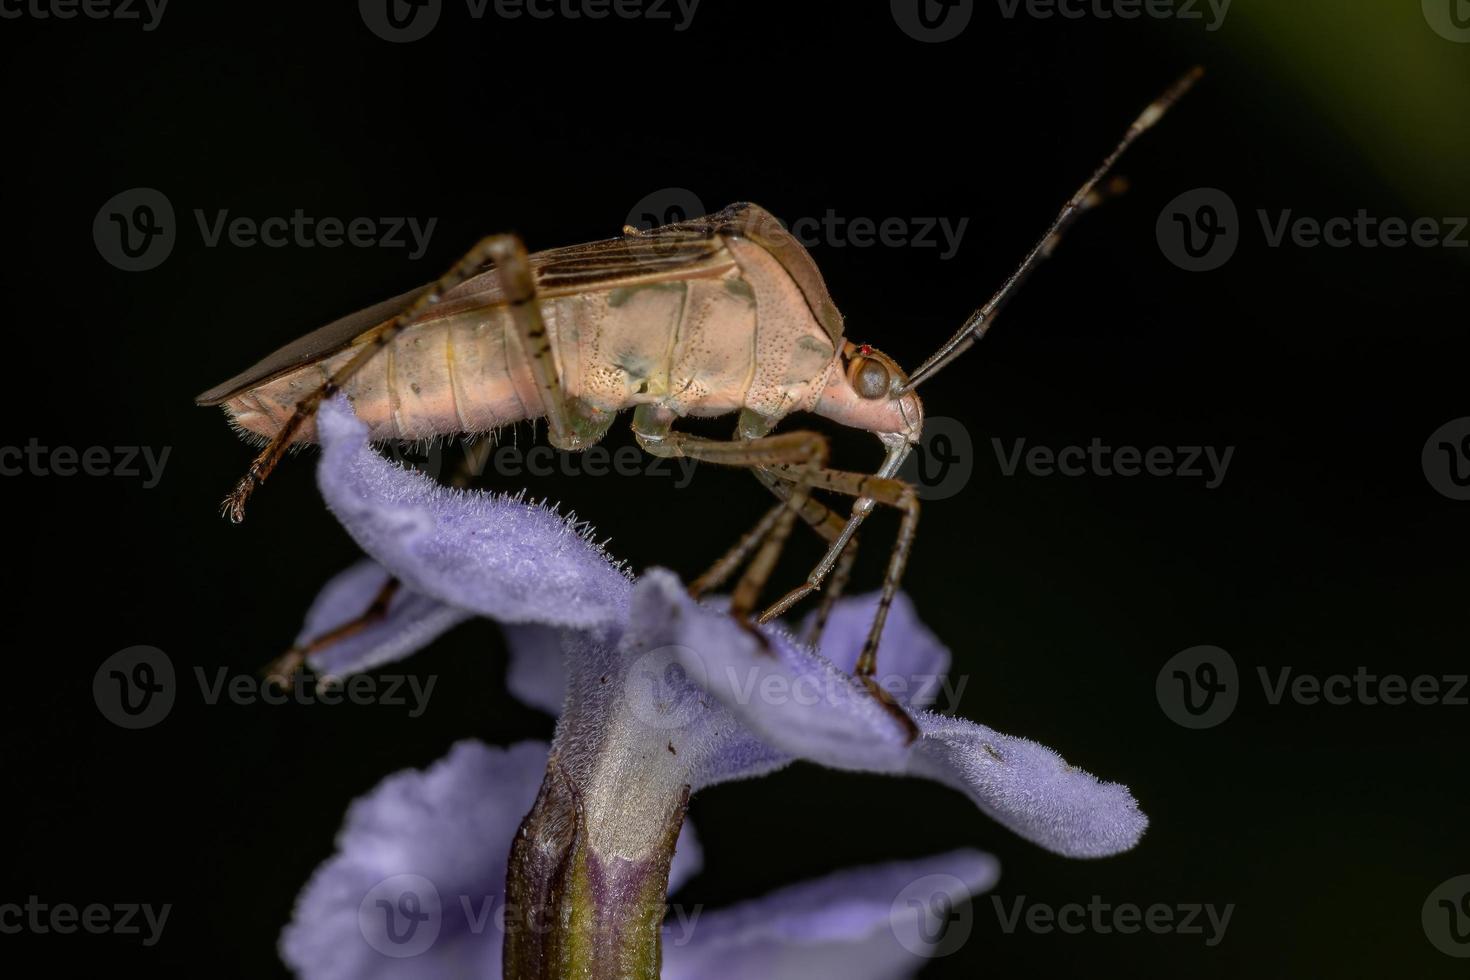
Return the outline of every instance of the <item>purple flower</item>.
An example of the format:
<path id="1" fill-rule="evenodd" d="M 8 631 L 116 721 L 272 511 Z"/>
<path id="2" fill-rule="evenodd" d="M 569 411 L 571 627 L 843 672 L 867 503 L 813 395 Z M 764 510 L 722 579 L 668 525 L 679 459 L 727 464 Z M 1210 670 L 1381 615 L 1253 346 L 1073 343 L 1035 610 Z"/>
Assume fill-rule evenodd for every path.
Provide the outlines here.
<path id="1" fill-rule="evenodd" d="M 922 733 L 918 741 L 851 676 L 875 599 L 871 596 L 838 603 L 817 653 L 781 627 L 765 628 L 766 646 L 712 605 L 693 601 L 672 573 L 655 569 L 636 581 L 590 541 L 586 528 L 520 498 L 449 490 L 376 454 L 344 401 L 324 404 L 317 419 L 324 450 L 318 480 L 329 507 L 371 558 L 334 578 L 309 612 L 301 637 L 307 640 L 362 611 L 391 573 L 403 582 L 381 622 L 311 658 L 316 670 L 339 676 L 406 656 L 466 617 L 484 615 L 504 623 L 513 656 L 507 682 L 518 697 L 560 715 L 548 770 L 545 749 L 519 746 L 502 753 L 465 744 L 427 773 L 398 774 L 354 806 L 334 857 L 308 886 L 282 944 L 284 957 L 306 977 L 447 976 L 499 962 L 498 936 L 475 930 L 468 909 L 444 905 L 444 893 L 503 896 L 515 820 L 565 785 L 564 815 L 576 814 L 575 841 L 590 857 L 591 887 L 631 894 L 669 875 L 670 891 L 696 861 L 677 857 L 669 870 L 666 851 L 683 817 L 682 791 L 769 772 L 800 759 L 839 769 L 928 777 L 959 789 L 995 821 L 1067 857 L 1100 857 L 1129 849 L 1139 840 L 1147 821 L 1124 786 L 1098 781 L 1041 745 L 929 710 L 948 665 L 949 654 L 921 624 L 906 597 L 896 603 L 885 632 L 879 680 L 911 712 Z M 990 857 L 967 851 L 910 865 L 891 865 L 795 887 L 760 902 L 704 917 L 687 943 L 675 946 L 665 930 L 663 976 L 725 977 L 803 975 L 905 976 L 927 949 L 918 926 L 895 926 L 897 894 L 917 880 L 948 874 L 955 902 L 988 885 L 996 873 Z M 420 884 L 364 905 L 366 892 L 401 875 L 417 875 L 439 889 L 440 936 L 406 973 L 376 947 L 369 924 L 426 914 L 422 900 L 394 905 Z"/>
<path id="2" fill-rule="evenodd" d="M 295 916 L 281 938 L 282 958 L 302 976 L 317 980 L 444 980 L 500 976 L 507 859 L 518 823 L 533 804 L 546 767 L 547 745 L 526 741 L 501 750 L 467 739 L 429 769 L 398 772 L 352 805 L 337 842 L 339 852 L 317 871 L 298 900 Z M 670 980 L 843 977 L 858 980 L 907 976 L 918 970 L 935 941 L 937 918 L 971 894 L 990 888 L 999 874 L 995 859 L 972 850 L 848 871 L 780 890 L 764 898 L 713 911 L 686 905 L 673 906 L 663 929 L 663 978 Z M 676 891 L 702 868 L 701 852 L 686 824 L 669 877 L 669 890 Z"/>

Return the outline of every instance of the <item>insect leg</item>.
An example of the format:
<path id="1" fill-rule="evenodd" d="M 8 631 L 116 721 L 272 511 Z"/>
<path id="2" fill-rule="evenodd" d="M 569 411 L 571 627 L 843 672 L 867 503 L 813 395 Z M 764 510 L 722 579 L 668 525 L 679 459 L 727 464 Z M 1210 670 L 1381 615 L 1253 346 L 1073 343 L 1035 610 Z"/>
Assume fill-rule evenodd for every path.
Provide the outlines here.
<path id="1" fill-rule="evenodd" d="M 712 590 L 720 587 L 749 557 L 754 550 L 768 537 L 786 506 L 784 501 L 777 504 L 764 515 L 754 528 L 748 532 L 728 551 L 709 568 L 689 585 L 688 591 L 691 596 L 697 598 Z"/>
<path id="2" fill-rule="evenodd" d="M 312 654 L 357 634 L 386 617 L 388 609 L 401 584 L 398 579 L 390 577 L 383 585 L 363 613 L 316 637 L 303 645 L 296 645 L 266 666 L 262 672 L 267 679 L 279 689 L 287 688 Z"/>
<path id="3" fill-rule="evenodd" d="M 312 654 L 331 646 L 358 633 L 384 618 L 394 596 L 400 588 L 401 581 L 391 575 L 361 614 L 314 638 L 305 644 L 292 646 L 288 651 L 269 663 L 262 671 L 263 675 L 280 689 L 287 688 Z M 466 443 L 464 452 L 448 482 L 449 487 L 467 488 L 479 474 L 486 458 L 477 451 L 478 447 Z"/>
<path id="4" fill-rule="evenodd" d="M 854 671 L 855 675 L 877 697 L 886 704 L 892 704 L 891 696 L 876 683 L 876 655 L 888 612 L 903 574 L 917 529 L 919 502 L 913 487 L 901 480 L 866 474 L 825 469 L 795 469 L 778 463 L 768 469 L 787 479 L 806 481 L 810 487 L 871 500 L 901 510 L 903 514 L 898 535 L 891 553 L 874 619 Z M 825 558 L 805 584 L 762 613 L 760 622 L 767 622 L 784 612 L 798 599 L 819 587 L 830 565 Z M 840 548 L 834 561 L 839 565 L 855 534 L 834 544 L 833 548 Z"/>
<path id="5" fill-rule="evenodd" d="M 688 458 L 704 462 L 756 469 L 780 464 L 786 472 L 794 475 L 795 488 L 776 515 L 771 527 L 748 543 L 742 541 L 731 554 L 742 559 L 753 549 L 759 547 L 738 583 L 731 600 L 730 613 L 742 620 L 752 611 L 790 533 L 795 519 L 809 506 L 809 491 L 798 475 L 824 466 L 829 448 L 825 437 L 815 432 L 801 431 L 733 440 L 709 439 L 671 430 L 674 414 L 642 405 L 633 418 L 633 430 L 641 446 L 653 455 L 668 458 Z M 722 559 L 712 571 L 723 570 L 726 577 L 734 568 Z"/>
<path id="6" fill-rule="evenodd" d="M 565 410 L 553 370 L 549 381 L 542 376 L 550 362 L 548 345 L 535 296 L 534 281 L 524 247 L 517 236 L 503 233 L 482 239 L 444 275 L 422 292 L 386 326 L 361 345 L 361 349 L 322 384 L 298 401 L 291 415 L 254 460 L 246 474 L 223 502 L 222 512 L 237 524 L 243 520 L 245 505 L 255 488 L 262 484 L 278 464 L 308 418 L 312 416 L 322 401 L 339 392 L 345 383 L 404 330 L 412 326 L 448 292 L 480 272 L 486 263 L 494 261 L 510 304 L 511 313 L 526 350 L 532 353 L 533 373 L 540 388 L 554 439 L 566 437 Z M 544 345 L 548 352 L 544 359 L 536 353 Z"/>
<path id="7" fill-rule="evenodd" d="M 858 547 L 858 537 L 855 533 L 845 544 L 832 574 L 827 580 L 819 607 L 805 638 L 807 642 L 813 646 L 818 646 L 833 607 L 846 590 L 856 558 Z"/>

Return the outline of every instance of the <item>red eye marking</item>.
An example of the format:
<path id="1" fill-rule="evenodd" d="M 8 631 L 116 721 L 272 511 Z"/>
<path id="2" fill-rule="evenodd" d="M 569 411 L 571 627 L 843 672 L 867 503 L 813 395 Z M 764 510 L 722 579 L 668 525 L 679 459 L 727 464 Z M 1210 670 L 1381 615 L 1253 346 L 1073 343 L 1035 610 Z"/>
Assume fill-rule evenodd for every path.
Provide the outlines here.
<path id="1" fill-rule="evenodd" d="M 859 348 L 859 353 L 865 356 L 871 355 L 873 352 L 873 348 L 867 344 L 862 344 Z"/>

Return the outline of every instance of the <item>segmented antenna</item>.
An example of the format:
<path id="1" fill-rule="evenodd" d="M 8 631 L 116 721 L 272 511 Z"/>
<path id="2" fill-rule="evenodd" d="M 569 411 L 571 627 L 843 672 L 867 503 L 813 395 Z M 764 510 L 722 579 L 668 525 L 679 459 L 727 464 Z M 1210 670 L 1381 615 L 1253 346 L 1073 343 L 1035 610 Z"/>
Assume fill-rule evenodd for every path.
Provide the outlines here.
<path id="1" fill-rule="evenodd" d="M 937 373 L 987 333 L 999 312 L 1019 287 L 1051 252 L 1059 238 L 1086 208 L 1101 182 L 1131 145 L 1144 133 L 1155 125 L 1194 85 L 1204 74 L 1204 68 L 1196 66 L 1147 107 L 1133 123 L 1117 146 L 1061 210 L 1047 231 L 991 299 L 973 313 L 953 336 L 910 375 L 910 379 L 897 394 L 906 393 Z"/>

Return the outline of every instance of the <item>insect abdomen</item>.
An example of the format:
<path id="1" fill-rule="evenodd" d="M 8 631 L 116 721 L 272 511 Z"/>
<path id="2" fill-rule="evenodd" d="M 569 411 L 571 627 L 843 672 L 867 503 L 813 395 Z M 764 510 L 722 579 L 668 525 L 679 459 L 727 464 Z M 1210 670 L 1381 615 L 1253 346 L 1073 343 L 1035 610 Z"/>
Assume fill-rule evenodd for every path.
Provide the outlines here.
<path id="1" fill-rule="evenodd" d="M 681 416 L 717 416 L 747 407 L 772 418 L 812 406 L 836 353 L 832 341 L 812 316 L 797 286 L 762 247 L 738 239 L 727 242 L 733 261 L 716 274 L 642 282 L 542 299 L 541 306 L 564 394 L 604 413 L 649 403 L 662 404 Z M 402 332 L 343 386 L 373 440 L 416 439 L 484 431 L 545 414 L 531 372 L 505 306 L 495 305 L 431 318 Z M 238 426 L 261 437 L 275 434 L 298 402 L 362 349 L 355 345 L 242 392 L 225 403 Z M 297 441 L 315 441 L 314 427 L 308 422 Z"/>

